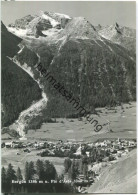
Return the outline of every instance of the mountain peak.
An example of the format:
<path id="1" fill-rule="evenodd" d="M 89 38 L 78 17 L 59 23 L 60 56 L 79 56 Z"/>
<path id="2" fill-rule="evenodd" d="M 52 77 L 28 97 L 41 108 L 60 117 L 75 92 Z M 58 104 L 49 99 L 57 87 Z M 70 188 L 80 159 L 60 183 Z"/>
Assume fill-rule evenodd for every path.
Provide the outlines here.
<path id="1" fill-rule="evenodd" d="M 40 31 L 43 31 L 48 30 L 53 28 L 58 29 L 64 29 L 66 25 L 71 19 L 71 17 L 67 15 L 58 13 L 56 13 L 45 11 L 40 10 L 37 15 L 31 16 L 33 15 L 28 15 L 20 19 L 17 19 L 15 22 L 15 24 L 10 24 L 9 27 L 9 31 L 13 32 L 18 35 L 21 32 L 17 32 L 20 30 L 24 36 L 28 36 L 32 35 L 37 37 L 42 36 L 44 36 L 42 32 Z M 24 30 L 25 30 L 24 33 L 23 30 Z"/>
<path id="2" fill-rule="evenodd" d="M 64 34 L 70 35 L 72 37 L 90 38 L 91 39 L 101 39 L 99 34 L 97 32 L 95 28 L 90 22 L 85 19 L 87 18 L 81 17 L 76 17 L 69 21 L 65 28 L 63 32 L 61 32 L 62 36 Z"/>
<path id="3" fill-rule="evenodd" d="M 117 22 L 115 23 L 116 27 L 119 27 L 119 24 Z"/>

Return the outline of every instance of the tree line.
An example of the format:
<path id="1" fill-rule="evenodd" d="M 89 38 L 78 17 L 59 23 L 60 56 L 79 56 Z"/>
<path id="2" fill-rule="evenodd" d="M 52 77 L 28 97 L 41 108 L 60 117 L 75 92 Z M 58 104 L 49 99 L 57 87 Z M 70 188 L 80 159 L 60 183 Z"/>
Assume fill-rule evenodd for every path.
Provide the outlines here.
<path id="1" fill-rule="evenodd" d="M 2 167 L 1 176 L 2 174 L 2 192 L 10 193 L 21 192 L 72 192 L 76 192 L 76 188 L 71 184 L 61 183 L 59 182 L 61 179 L 64 180 L 64 176 L 58 176 L 57 172 L 54 165 L 49 161 L 48 160 L 44 161 L 42 161 L 38 159 L 35 164 L 33 161 L 27 162 L 25 164 L 24 173 L 23 175 L 20 167 L 18 167 L 16 172 L 11 163 L 9 164 L 7 169 L 4 167 Z M 12 180 L 16 181 L 21 182 L 21 184 L 14 182 L 13 184 Z M 55 179 L 56 183 L 51 182 Z M 34 182 L 30 182 L 32 181 L 36 181 L 36 183 Z"/>

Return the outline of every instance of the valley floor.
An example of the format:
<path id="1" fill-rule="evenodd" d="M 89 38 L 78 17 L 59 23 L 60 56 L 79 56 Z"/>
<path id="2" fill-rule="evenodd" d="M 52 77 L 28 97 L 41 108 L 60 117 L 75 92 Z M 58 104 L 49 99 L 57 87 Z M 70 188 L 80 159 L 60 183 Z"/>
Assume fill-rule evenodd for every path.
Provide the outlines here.
<path id="1" fill-rule="evenodd" d="M 69 119 L 61 118 L 57 119 L 57 123 L 49 123 L 43 124 L 41 128 L 35 131 L 33 130 L 29 130 L 27 135 L 26 136 L 28 140 L 42 139 L 53 140 L 58 140 L 81 141 L 79 140 L 88 141 L 95 141 L 100 138 L 132 138 L 136 138 L 136 102 L 131 102 L 131 104 L 124 104 L 123 106 L 123 110 L 119 105 L 115 108 L 110 109 L 106 108 L 100 108 L 96 109 L 99 116 L 95 115 L 91 115 L 90 119 L 91 118 L 93 118 L 98 121 L 98 124 L 103 125 L 104 125 L 100 132 L 96 132 L 94 131 L 95 127 L 94 128 L 94 124 L 90 124 L 83 116 L 82 121 L 80 121 L 77 119 Z M 110 121 L 110 127 L 108 124 Z M 109 131 L 111 128 L 112 132 Z"/>

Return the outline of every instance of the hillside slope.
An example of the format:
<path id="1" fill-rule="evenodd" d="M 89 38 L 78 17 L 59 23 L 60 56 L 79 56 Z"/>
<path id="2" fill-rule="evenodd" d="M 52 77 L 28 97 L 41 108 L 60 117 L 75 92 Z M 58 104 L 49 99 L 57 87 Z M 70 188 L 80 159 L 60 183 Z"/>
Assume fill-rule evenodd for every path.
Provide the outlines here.
<path id="1" fill-rule="evenodd" d="M 86 19 L 82 17 L 78 17 L 70 20 L 62 31 L 48 37 L 36 39 L 32 38 L 25 39 L 25 44 L 35 52 L 39 54 L 41 63 L 47 70 L 51 72 L 52 76 L 59 82 L 64 85 L 65 89 L 67 90 L 77 98 L 79 98 L 80 102 L 86 109 L 90 110 L 94 107 L 101 106 L 112 105 L 117 104 L 121 102 L 127 102 L 131 100 L 135 100 L 135 60 L 127 50 L 121 46 L 103 38 L 98 34 L 93 26 Z M 66 116 L 72 110 L 71 105 L 58 94 L 44 78 L 40 78 L 42 83 L 45 83 L 45 89 L 51 103 L 51 108 L 52 112 L 55 111 L 55 116 L 58 115 Z M 25 49 L 18 56 L 20 62 L 21 58 L 25 62 L 27 53 Z M 32 69 L 34 64 L 31 64 Z"/>
<path id="2" fill-rule="evenodd" d="M 90 193 L 136 193 L 137 191 L 137 171 L 136 152 L 138 151 L 134 150 L 133 150 L 126 156 L 121 159 L 116 163 L 107 168 L 101 176 L 100 179 L 91 186 L 88 191 Z"/>
<path id="3" fill-rule="evenodd" d="M 22 40 L 11 33 L 7 31 L 7 30 L 3 23 L 2 24 L 1 28 L 2 52 L 2 103 L 2 126 L 7 126 L 9 125 L 17 119 L 21 111 L 29 107 L 33 101 L 39 100 L 41 97 L 41 90 L 38 86 L 36 82 L 34 82 L 30 76 L 21 69 L 7 57 L 12 57 L 21 49 L 17 46 Z"/>

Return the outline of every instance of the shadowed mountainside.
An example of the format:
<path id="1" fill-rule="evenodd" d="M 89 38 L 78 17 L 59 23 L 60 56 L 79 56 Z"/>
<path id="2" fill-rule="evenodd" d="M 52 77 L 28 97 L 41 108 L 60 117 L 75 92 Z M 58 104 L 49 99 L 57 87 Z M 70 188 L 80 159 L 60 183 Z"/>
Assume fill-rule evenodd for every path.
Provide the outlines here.
<path id="1" fill-rule="evenodd" d="M 37 85 L 27 73 L 26 73 L 10 60 L 8 57 L 13 57 L 20 49 L 18 45 L 22 40 L 11 33 L 7 31 L 7 30 L 3 23 L 2 22 L 1 29 L 1 36 L 2 44 L 1 42 L 2 48 L 2 63 L 1 61 L 2 67 L 2 126 L 7 126 L 14 122 L 18 117 L 21 111 L 25 109 L 30 106 L 32 102 L 37 100 L 41 98 L 41 91 Z"/>

